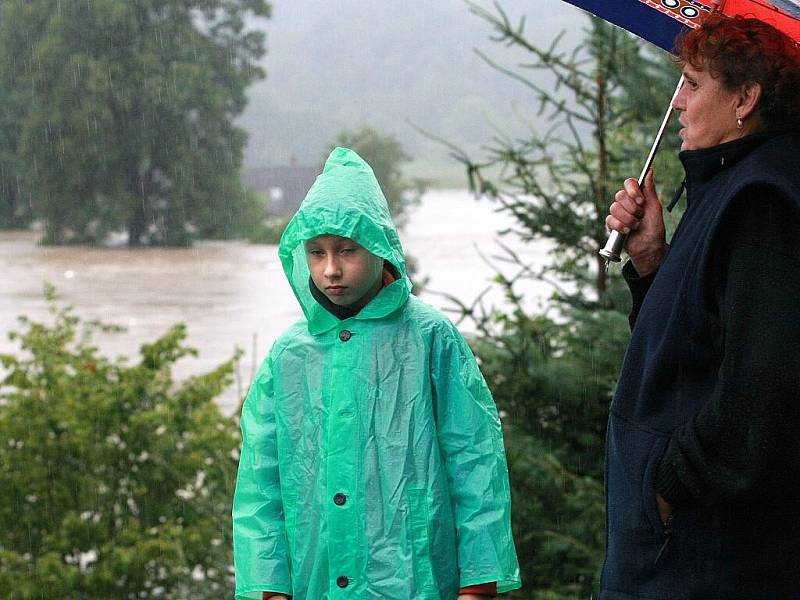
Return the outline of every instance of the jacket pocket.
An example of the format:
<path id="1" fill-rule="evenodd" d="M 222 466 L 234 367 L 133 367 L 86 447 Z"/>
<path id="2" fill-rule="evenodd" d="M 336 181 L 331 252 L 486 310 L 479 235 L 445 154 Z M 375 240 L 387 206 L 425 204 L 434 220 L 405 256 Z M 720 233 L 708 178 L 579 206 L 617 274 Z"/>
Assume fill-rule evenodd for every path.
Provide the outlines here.
<path id="1" fill-rule="evenodd" d="M 434 573 L 431 553 L 430 516 L 428 493 L 425 487 L 410 487 L 406 493 L 409 510 L 409 528 L 416 593 L 414 599 L 425 600 L 440 600 L 440 596 Z"/>
<path id="2" fill-rule="evenodd" d="M 658 508 L 656 497 L 657 492 L 655 483 L 656 477 L 656 472 L 663 454 L 666 448 L 667 438 L 663 437 L 656 437 L 648 455 L 642 482 L 642 495 L 643 511 L 646 517 L 655 531 L 661 535 L 664 535 L 664 526 L 661 520 Z"/>
<path id="3" fill-rule="evenodd" d="M 658 513 L 655 495 L 655 470 L 668 440 L 666 434 L 630 421 L 612 411 L 609 420 L 606 449 L 607 453 L 606 485 L 607 495 L 607 533 L 606 556 L 602 579 L 602 589 L 630 595 L 662 600 L 673 597 L 665 583 L 669 577 L 662 560 L 655 564 L 666 538 Z M 665 549 L 666 559 L 671 549 Z"/>

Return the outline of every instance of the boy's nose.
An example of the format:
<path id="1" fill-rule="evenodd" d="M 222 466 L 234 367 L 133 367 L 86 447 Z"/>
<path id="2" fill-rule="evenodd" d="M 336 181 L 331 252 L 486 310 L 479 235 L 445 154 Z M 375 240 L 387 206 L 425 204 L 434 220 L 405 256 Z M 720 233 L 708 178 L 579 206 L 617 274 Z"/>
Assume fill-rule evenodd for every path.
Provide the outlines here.
<path id="1" fill-rule="evenodd" d="M 339 264 L 337 260 L 332 257 L 326 262 L 324 274 L 326 278 L 335 278 L 340 276 L 341 272 Z"/>

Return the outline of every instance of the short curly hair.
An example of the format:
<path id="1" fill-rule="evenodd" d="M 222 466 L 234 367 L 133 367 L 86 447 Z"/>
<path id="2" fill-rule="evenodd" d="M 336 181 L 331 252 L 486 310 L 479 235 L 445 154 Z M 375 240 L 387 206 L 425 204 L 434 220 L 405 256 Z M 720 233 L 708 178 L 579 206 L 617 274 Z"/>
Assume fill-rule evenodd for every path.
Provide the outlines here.
<path id="1" fill-rule="evenodd" d="M 699 28 L 682 33 L 676 41 L 675 51 L 679 64 L 689 64 L 697 70 L 707 70 L 727 88 L 733 90 L 746 83 L 759 83 L 763 94 L 756 110 L 766 127 L 795 120 L 800 116 L 800 46 L 788 36 L 765 22 L 752 18 L 711 15 Z"/>

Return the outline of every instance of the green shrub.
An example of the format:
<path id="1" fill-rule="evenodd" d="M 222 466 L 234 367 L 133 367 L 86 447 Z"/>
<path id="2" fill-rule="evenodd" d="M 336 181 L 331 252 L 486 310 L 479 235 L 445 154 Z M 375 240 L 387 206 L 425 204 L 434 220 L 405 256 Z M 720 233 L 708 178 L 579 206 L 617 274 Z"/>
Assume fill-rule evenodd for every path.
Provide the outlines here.
<path id="1" fill-rule="evenodd" d="M 279 244 L 282 235 L 291 217 L 288 216 L 284 217 L 270 217 L 261 221 L 255 228 L 249 239 L 250 243 L 275 245 Z"/>
<path id="2" fill-rule="evenodd" d="M 211 372 L 176 384 L 170 371 L 176 360 L 196 352 L 184 345 L 186 327 L 179 324 L 151 344 L 143 345 L 137 363 L 102 357 L 91 343 L 93 332 L 115 329 L 98 323 L 82 323 L 69 308 L 58 308 L 52 287 L 46 293 L 51 304 L 52 326 L 21 318 L 21 331 L 9 335 L 22 346 L 18 355 L 0 355 L 5 374 L 0 391 L 0 587 L 5 598 L 20 600 L 49 598 L 91 600 L 159 598 L 222 598 L 232 594 L 230 506 L 240 438 L 235 423 L 221 414 L 213 400 L 231 380 L 232 360 Z"/>

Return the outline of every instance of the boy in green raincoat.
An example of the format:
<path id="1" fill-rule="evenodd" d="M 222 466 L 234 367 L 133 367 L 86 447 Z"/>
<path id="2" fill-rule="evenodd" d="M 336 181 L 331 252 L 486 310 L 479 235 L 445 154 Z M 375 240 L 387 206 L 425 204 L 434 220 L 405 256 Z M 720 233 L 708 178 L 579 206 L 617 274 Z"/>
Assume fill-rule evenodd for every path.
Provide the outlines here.
<path id="1" fill-rule="evenodd" d="M 283 268 L 306 316 L 276 340 L 247 395 L 241 421 L 243 440 L 233 511 L 236 598 L 430 600 L 481 599 L 520 587 L 519 570 L 511 532 L 509 484 L 501 428 L 495 404 L 469 348 L 457 330 L 442 314 L 411 295 L 402 248 L 386 202 L 370 167 L 352 150 L 336 148 L 281 238 L 279 253 Z"/>

